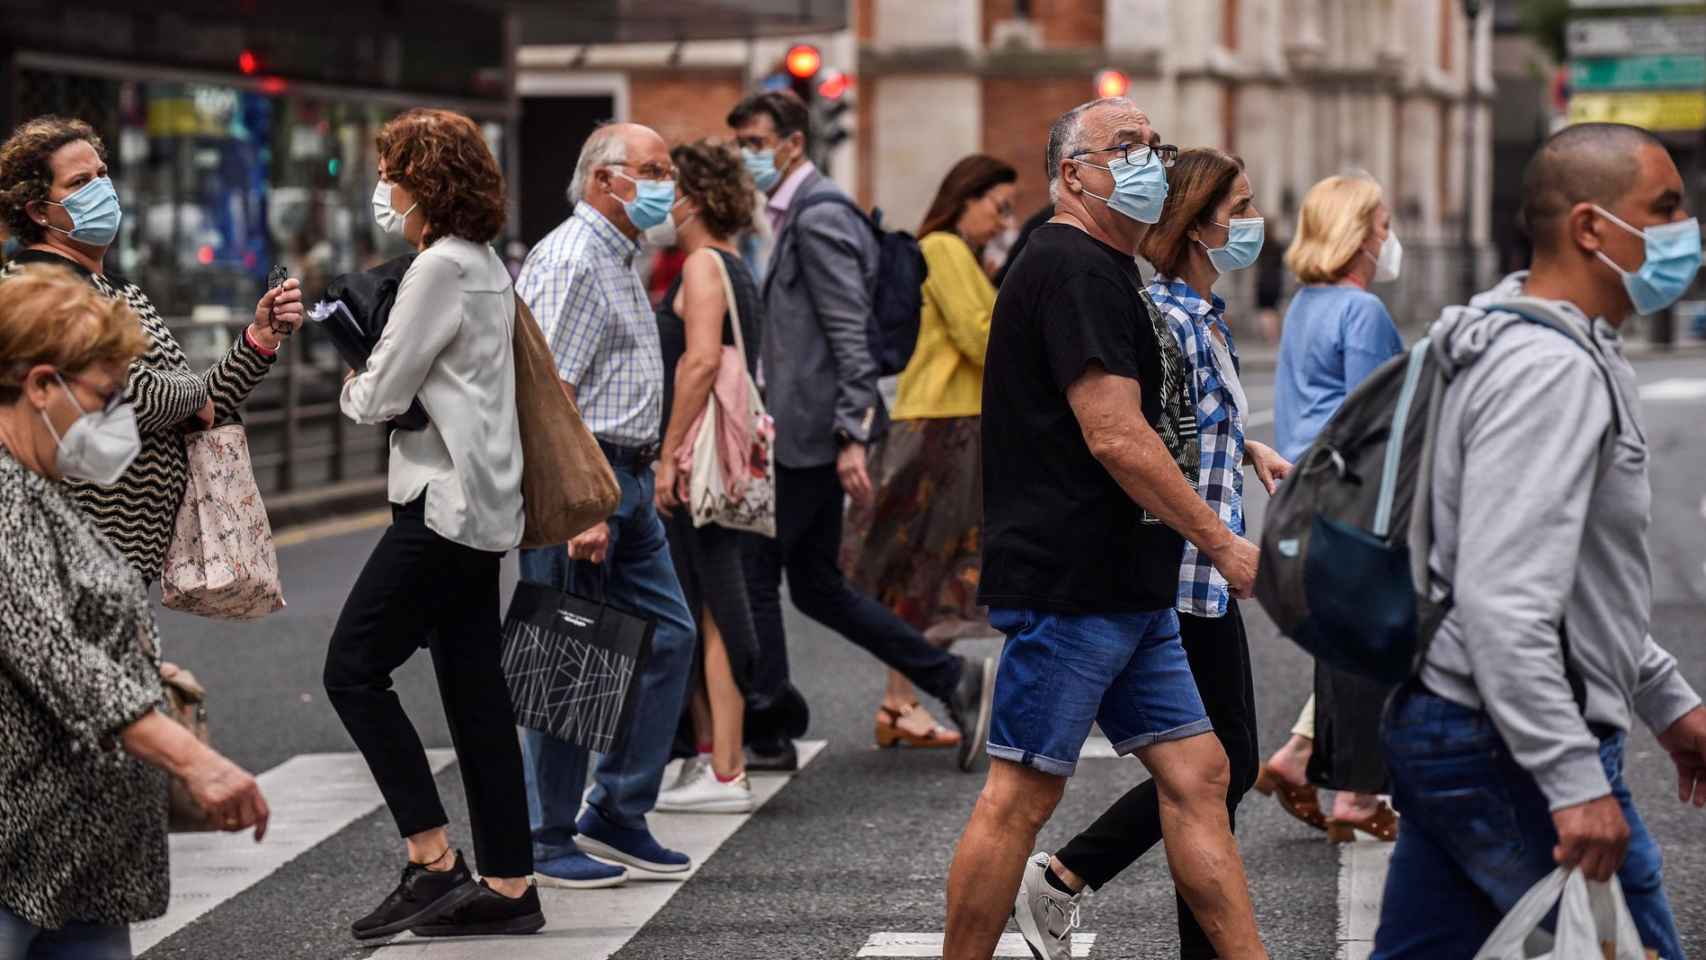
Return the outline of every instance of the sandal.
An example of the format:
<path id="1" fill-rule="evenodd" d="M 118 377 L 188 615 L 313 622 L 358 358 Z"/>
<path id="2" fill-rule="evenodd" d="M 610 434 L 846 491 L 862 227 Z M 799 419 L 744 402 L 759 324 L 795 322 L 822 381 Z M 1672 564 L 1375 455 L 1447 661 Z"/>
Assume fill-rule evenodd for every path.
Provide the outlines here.
<path id="1" fill-rule="evenodd" d="M 1254 785 L 1256 791 L 1266 796 L 1273 796 L 1282 808 L 1294 818 L 1317 830 L 1329 830 L 1328 819 L 1320 809 L 1317 790 L 1313 785 L 1295 785 L 1285 781 L 1264 762 Z"/>
<path id="2" fill-rule="evenodd" d="M 881 705 L 875 727 L 875 741 L 878 748 L 886 749 L 901 745 L 922 748 L 956 748 L 962 740 L 960 733 L 935 723 L 925 734 L 917 734 L 899 727 L 901 719 L 919 708 L 919 704 L 915 702 L 900 710 Z"/>
<path id="3" fill-rule="evenodd" d="M 1399 818 L 1394 809 L 1383 799 L 1377 805 L 1374 812 L 1363 818 L 1350 820 L 1331 818 L 1327 820 L 1328 840 L 1333 843 L 1347 843 L 1356 841 L 1356 832 L 1360 831 L 1382 842 L 1396 842 L 1399 830 Z"/>

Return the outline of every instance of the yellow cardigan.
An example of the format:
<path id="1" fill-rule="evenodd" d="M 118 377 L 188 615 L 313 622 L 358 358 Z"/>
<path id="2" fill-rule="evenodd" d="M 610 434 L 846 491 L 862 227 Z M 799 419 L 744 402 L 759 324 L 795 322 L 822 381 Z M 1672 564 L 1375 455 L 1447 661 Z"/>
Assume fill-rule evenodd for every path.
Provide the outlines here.
<path id="1" fill-rule="evenodd" d="M 940 230 L 923 237 L 919 243 L 929 272 L 923 286 L 923 303 L 918 340 L 907 368 L 900 374 L 894 419 L 923 419 L 979 416 L 981 412 L 983 374 L 996 291 L 970 248 L 957 234 Z"/>

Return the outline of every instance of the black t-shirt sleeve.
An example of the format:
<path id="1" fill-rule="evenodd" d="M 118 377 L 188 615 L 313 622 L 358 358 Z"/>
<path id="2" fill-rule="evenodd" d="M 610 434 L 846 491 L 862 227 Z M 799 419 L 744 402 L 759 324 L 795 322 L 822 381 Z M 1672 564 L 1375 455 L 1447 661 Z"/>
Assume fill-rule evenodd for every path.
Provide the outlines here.
<path id="1" fill-rule="evenodd" d="M 1140 358 L 1144 349 L 1143 326 L 1136 322 L 1137 304 L 1128 286 L 1117 280 L 1093 273 L 1079 273 L 1060 285 L 1053 298 L 1057 306 L 1047 312 L 1042 338 L 1055 384 L 1064 393 L 1094 361 L 1111 374 L 1136 380 L 1140 379 Z"/>

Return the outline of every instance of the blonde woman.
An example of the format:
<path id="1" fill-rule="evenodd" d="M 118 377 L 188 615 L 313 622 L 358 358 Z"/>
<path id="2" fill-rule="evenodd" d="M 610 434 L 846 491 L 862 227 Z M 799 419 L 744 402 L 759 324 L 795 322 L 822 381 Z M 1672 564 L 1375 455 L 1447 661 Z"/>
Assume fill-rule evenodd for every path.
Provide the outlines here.
<path id="1" fill-rule="evenodd" d="M 1275 425 L 1277 450 L 1285 459 L 1296 463 L 1347 397 L 1370 373 L 1405 349 L 1394 322 L 1379 297 L 1367 290 L 1372 284 L 1397 280 L 1403 249 L 1391 229 L 1391 215 L 1379 183 L 1363 174 L 1331 176 L 1313 186 L 1304 199 L 1297 234 L 1284 260 L 1303 285 L 1294 297 L 1284 320 L 1276 372 Z M 1289 741 L 1265 763 L 1256 786 L 1264 794 L 1274 794 L 1291 814 L 1342 842 L 1359 830 L 1386 841 L 1397 838 L 1397 815 L 1375 795 L 1383 791 L 1387 777 L 1378 736 L 1379 715 L 1386 687 L 1316 665 L 1315 694 L 1305 706 Z M 1331 815 L 1323 816 L 1312 783 L 1336 790 Z"/>

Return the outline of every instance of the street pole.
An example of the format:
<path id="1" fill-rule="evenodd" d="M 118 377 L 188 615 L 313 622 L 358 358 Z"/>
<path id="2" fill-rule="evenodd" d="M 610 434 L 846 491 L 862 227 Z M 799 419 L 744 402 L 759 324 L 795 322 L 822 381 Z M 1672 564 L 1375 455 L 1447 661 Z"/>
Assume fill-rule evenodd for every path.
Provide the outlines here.
<path id="1" fill-rule="evenodd" d="M 1464 304 L 1478 292 L 1474 234 L 1475 162 L 1477 123 L 1477 21 L 1483 6 L 1482 0 L 1461 0 L 1467 23 L 1466 64 L 1466 83 L 1464 99 L 1464 171 L 1461 222 L 1461 282 Z"/>

